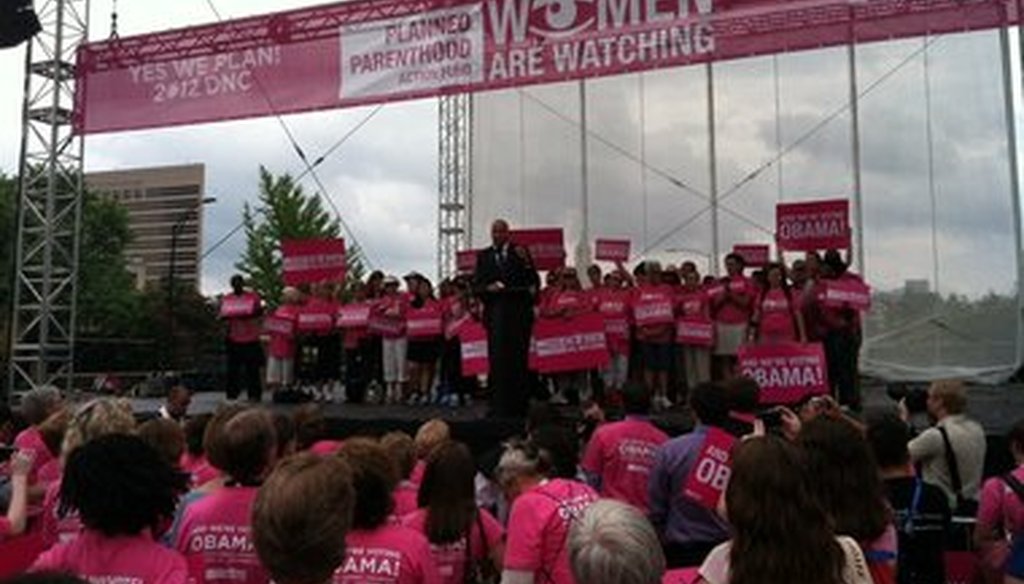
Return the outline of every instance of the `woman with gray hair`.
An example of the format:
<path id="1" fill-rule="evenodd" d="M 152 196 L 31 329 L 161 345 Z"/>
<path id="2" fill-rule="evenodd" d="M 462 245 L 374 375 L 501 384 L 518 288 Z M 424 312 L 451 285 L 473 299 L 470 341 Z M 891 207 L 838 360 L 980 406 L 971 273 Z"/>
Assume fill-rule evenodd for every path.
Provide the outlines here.
<path id="1" fill-rule="evenodd" d="M 36 501 L 42 496 L 44 488 L 35 486 L 37 471 L 54 459 L 54 455 L 47 446 L 38 426 L 63 407 L 63 400 L 60 391 L 56 388 L 49 385 L 32 390 L 24 395 L 21 402 L 20 412 L 28 427 L 16 436 L 13 445 L 18 450 L 32 453 L 32 466 L 29 476 L 29 483 L 34 487 L 30 489 L 30 499 Z"/>
<path id="2" fill-rule="evenodd" d="M 571 570 L 576 581 L 591 584 L 660 584 L 667 565 L 657 535 L 649 521 L 632 506 L 613 500 L 600 500 L 588 507 L 579 520 L 572 525 L 569 534 L 568 546 Z"/>

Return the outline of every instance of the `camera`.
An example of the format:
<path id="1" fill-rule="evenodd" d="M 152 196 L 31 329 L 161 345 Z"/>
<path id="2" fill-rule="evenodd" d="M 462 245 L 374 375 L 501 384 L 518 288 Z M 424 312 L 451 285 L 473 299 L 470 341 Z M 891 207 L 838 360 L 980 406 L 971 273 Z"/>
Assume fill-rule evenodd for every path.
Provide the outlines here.
<path id="1" fill-rule="evenodd" d="M 926 387 L 903 384 L 892 384 L 887 387 L 886 393 L 894 402 L 904 401 L 907 409 L 910 414 L 921 414 L 927 412 L 928 390 Z"/>

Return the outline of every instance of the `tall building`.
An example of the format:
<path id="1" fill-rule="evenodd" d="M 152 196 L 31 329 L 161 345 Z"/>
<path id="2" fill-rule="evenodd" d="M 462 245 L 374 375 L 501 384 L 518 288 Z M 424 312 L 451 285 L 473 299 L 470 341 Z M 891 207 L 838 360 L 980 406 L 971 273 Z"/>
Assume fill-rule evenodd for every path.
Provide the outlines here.
<path id="1" fill-rule="evenodd" d="M 175 278 L 178 283 L 199 287 L 201 262 L 202 218 L 201 206 L 205 190 L 205 164 L 184 165 L 86 173 L 85 180 L 88 190 L 119 202 L 128 211 L 130 227 L 134 237 L 126 249 L 127 268 L 135 274 L 139 285 L 164 282 L 170 274 L 172 253 L 175 257 Z M 175 246 L 173 232 L 178 231 Z"/>

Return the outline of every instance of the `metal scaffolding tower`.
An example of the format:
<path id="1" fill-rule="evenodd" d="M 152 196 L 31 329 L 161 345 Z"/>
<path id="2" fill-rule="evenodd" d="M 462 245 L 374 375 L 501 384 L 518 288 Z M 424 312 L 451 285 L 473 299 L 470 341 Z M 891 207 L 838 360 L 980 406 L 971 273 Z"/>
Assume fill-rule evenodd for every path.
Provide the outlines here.
<path id="1" fill-rule="evenodd" d="M 8 391 L 15 393 L 45 384 L 70 387 L 73 361 L 76 287 L 80 215 L 83 189 L 82 169 L 83 139 L 72 131 L 75 82 L 74 62 L 78 46 L 87 41 L 89 0 L 46 0 L 35 2 L 43 30 L 28 44 L 23 109 L 18 219 L 11 327 Z"/>
<path id="2" fill-rule="evenodd" d="M 440 97 L 439 102 L 439 185 L 438 247 L 438 278 L 445 278 L 455 274 L 457 253 L 468 249 L 471 242 L 472 162 L 472 97 L 467 94 Z"/>

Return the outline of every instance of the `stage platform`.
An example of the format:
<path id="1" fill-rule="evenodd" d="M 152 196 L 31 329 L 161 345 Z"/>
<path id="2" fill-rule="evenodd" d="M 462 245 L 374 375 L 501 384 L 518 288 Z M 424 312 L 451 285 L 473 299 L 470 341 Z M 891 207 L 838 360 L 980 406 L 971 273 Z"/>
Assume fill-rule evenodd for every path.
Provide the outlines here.
<path id="1" fill-rule="evenodd" d="M 440 417 L 450 424 L 455 438 L 468 444 L 475 453 L 480 454 L 493 449 L 504 440 L 523 432 L 523 421 L 516 419 L 496 419 L 488 417 L 486 404 L 478 402 L 469 406 L 457 408 L 430 406 L 382 405 L 331 403 L 322 405 L 331 438 L 341 439 L 357 435 L 378 436 L 388 431 L 399 430 L 413 434 L 424 421 Z M 1024 418 L 1024 385 L 1007 385 L 996 387 L 970 387 L 969 392 L 969 414 L 983 425 L 989 438 L 989 449 L 986 462 L 987 474 L 1002 472 L 1012 464 L 1005 439 L 1007 432 L 1016 421 Z M 654 416 L 654 422 L 672 436 L 684 433 L 692 427 L 692 417 L 684 407 L 677 408 Z M 199 414 L 212 412 L 224 400 L 221 393 L 196 393 L 189 413 Z M 894 407 L 883 386 L 873 385 L 864 388 L 865 409 Z M 136 412 L 143 416 L 155 414 L 162 403 L 160 398 L 135 398 L 133 402 Z M 561 409 L 568 425 L 579 419 L 579 409 L 567 406 Z M 292 412 L 298 405 L 265 403 L 273 411 Z M 927 421 L 919 418 L 916 423 L 921 428 Z"/>

